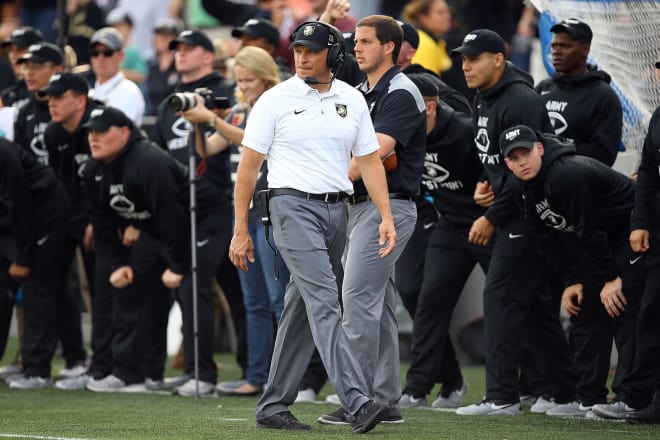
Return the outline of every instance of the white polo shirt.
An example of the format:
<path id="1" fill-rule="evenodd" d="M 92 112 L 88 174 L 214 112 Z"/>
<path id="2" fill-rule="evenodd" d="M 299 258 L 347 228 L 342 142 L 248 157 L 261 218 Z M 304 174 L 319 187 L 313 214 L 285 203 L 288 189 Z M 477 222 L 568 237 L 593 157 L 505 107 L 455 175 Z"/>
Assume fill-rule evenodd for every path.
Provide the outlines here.
<path id="1" fill-rule="evenodd" d="M 295 75 L 267 91 L 257 100 L 248 119 L 242 145 L 265 155 L 268 162 L 268 188 L 291 188 L 310 193 L 321 193 L 342 191 L 353 194 L 352 183 L 348 177 L 348 171 L 351 155 L 362 156 L 378 150 L 379 146 L 366 103 L 361 93 L 340 80 L 334 80 L 329 91 L 321 94 Z"/>
<path id="2" fill-rule="evenodd" d="M 89 91 L 89 97 L 103 102 L 106 106 L 110 106 L 118 109 L 122 111 L 139 127 L 142 123 L 145 107 L 145 102 L 140 88 L 132 81 L 126 78 L 121 70 L 117 74 L 103 84 L 95 83 L 94 88 Z"/>

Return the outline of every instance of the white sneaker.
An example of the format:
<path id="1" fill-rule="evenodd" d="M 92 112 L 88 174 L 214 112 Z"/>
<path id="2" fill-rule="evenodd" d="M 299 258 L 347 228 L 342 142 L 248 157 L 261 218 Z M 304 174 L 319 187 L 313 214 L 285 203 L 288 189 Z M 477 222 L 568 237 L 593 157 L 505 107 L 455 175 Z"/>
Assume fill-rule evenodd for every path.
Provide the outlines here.
<path id="1" fill-rule="evenodd" d="M 52 385 L 52 381 L 50 377 L 44 378 L 36 376 L 31 377 L 22 377 L 12 381 L 9 383 L 9 387 L 15 389 L 41 389 L 50 388 Z"/>
<path id="2" fill-rule="evenodd" d="M 416 398 L 409 394 L 403 393 L 399 401 L 399 408 L 424 408 L 428 407 L 428 403 L 426 397 L 422 397 Z"/>
<path id="3" fill-rule="evenodd" d="M 329 403 L 336 405 L 341 405 L 341 403 L 337 394 L 330 394 L 332 395 L 328 395 L 325 400 L 328 404 Z"/>
<path id="4" fill-rule="evenodd" d="M 632 408 L 626 404 L 622 401 L 617 401 L 607 404 L 597 404 L 593 405 L 592 409 L 595 415 L 608 419 L 625 419 L 627 414 L 635 411 L 636 409 Z"/>
<path id="5" fill-rule="evenodd" d="M 55 383 L 55 387 L 59 389 L 66 390 L 83 390 L 92 378 L 89 374 L 83 374 L 78 376 L 64 379 L 57 380 Z"/>
<path id="6" fill-rule="evenodd" d="M 432 402 L 432 408 L 439 409 L 455 409 L 461 406 L 463 403 L 464 398 L 469 388 L 466 382 L 464 381 L 460 389 L 453 391 L 447 395 L 444 395 L 442 392 L 438 395 L 437 399 Z"/>
<path id="7" fill-rule="evenodd" d="M 482 402 L 468 406 L 460 407 L 456 410 L 456 414 L 461 415 L 521 415 L 523 414 L 520 403 L 518 402 L 513 403 L 497 404 L 491 401 L 482 401 Z"/>
<path id="8" fill-rule="evenodd" d="M 10 376 L 14 376 L 21 373 L 22 372 L 21 367 L 15 362 L 13 362 L 4 367 L 0 368 L 0 378 L 5 379 Z"/>
<path id="9" fill-rule="evenodd" d="M 164 378 L 163 382 L 165 388 L 171 390 L 184 384 L 190 380 L 191 376 L 186 373 L 184 373 L 178 376 Z"/>
<path id="10" fill-rule="evenodd" d="M 531 404 L 530 411 L 533 413 L 540 414 L 544 414 L 548 411 L 558 406 L 555 402 L 553 398 L 546 398 L 540 395 L 532 406 Z"/>
<path id="11" fill-rule="evenodd" d="M 295 403 L 315 403 L 316 401 L 316 393 L 313 389 L 309 388 L 303 390 L 299 390 L 296 398 L 294 402 Z"/>
<path id="12" fill-rule="evenodd" d="M 86 385 L 86 389 L 96 392 L 121 392 L 126 386 L 125 381 L 121 379 L 114 375 L 111 374 L 101 379 L 90 379 Z"/>
<path id="13" fill-rule="evenodd" d="M 196 382 L 197 382 L 198 386 L 199 396 L 206 397 L 217 397 L 217 392 L 216 385 L 212 383 L 203 381 L 196 381 L 193 379 L 190 379 L 189 381 L 182 385 L 174 389 L 173 394 L 188 397 L 195 397 L 197 390 Z"/>
<path id="14" fill-rule="evenodd" d="M 83 375 L 87 372 L 87 368 L 84 364 L 80 364 L 70 368 L 64 368 L 58 371 L 58 377 L 63 379 L 67 378 L 71 378 Z"/>
<path id="15" fill-rule="evenodd" d="M 574 401 L 576 402 L 572 402 L 564 404 L 555 404 L 555 406 L 547 411 L 546 415 L 550 416 L 561 417 L 585 417 L 587 413 L 591 411 L 591 407 L 587 406 L 583 406 L 580 402 Z"/>

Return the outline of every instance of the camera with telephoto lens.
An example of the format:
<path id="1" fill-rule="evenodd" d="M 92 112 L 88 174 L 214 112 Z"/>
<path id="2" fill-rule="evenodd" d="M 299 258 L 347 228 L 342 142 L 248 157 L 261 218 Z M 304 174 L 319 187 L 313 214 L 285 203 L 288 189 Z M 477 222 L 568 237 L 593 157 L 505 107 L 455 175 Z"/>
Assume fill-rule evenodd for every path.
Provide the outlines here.
<path id="1" fill-rule="evenodd" d="M 206 108 L 213 110 L 214 109 L 223 109 L 230 108 L 229 98 L 225 97 L 213 97 L 213 91 L 207 88 L 199 88 L 191 92 L 184 92 L 174 93 L 167 98 L 168 105 L 173 111 L 178 112 L 188 111 L 196 106 L 196 95 L 200 96 Z"/>

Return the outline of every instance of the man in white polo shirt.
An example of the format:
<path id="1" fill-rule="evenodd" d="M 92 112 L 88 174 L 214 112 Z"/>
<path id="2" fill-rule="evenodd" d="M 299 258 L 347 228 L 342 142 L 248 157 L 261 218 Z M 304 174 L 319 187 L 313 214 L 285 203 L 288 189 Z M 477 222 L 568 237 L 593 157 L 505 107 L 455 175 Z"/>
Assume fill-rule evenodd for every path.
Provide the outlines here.
<path id="1" fill-rule="evenodd" d="M 332 77 L 344 56 L 343 36 L 336 28 L 321 22 L 307 22 L 298 27 L 292 36 L 296 70 L 295 76 L 265 92 L 256 103 L 247 123 L 235 189 L 235 228 L 230 250 L 230 259 L 240 270 L 248 270 L 248 261 L 254 261 L 252 241 L 247 231 L 248 208 L 254 191 L 256 178 L 264 159 L 268 159 L 271 221 L 276 244 L 293 277 L 287 288 L 284 307 L 277 334 L 269 378 L 257 407 L 257 428 L 310 429 L 308 425 L 297 420 L 287 409 L 296 399 L 299 384 L 316 344 L 330 379 L 343 405 L 351 414 L 353 432 L 367 432 L 388 415 L 389 408 L 373 401 L 363 374 L 343 329 L 335 275 L 340 269 L 346 236 L 347 216 L 346 197 L 354 192 L 347 171 L 353 153 L 369 193 L 382 218 L 379 228 L 382 258 L 393 251 L 396 241 L 396 233 L 390 208 L 384 170 L 377 152 L 378 144 L 365 100 L 354 88 Z"/>
<path id="2" fill-rule="evenodd" d="M 89 93 L 89 97 L 102 102 L 107 106 L 117 108 L 126 114 L 138 128 L 142 124 L 145 107 L 144 97 L 138 86 L 132 81 L 126 78 L 120 68 L 122 62 L 124 58 L 123 45 L 123 39 L 116 29 L 109 27 L 99 29 L 94 33 L 90 41 L 90 56 L 92 69 L 95 75 L 96 79 L 93 89 Z"/>

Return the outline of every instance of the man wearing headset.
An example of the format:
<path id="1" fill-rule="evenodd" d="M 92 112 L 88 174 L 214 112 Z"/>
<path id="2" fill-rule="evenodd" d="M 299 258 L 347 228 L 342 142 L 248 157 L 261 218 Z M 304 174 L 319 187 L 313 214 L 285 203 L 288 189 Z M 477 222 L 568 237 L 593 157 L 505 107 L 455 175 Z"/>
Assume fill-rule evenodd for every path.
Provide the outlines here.
<path id="1" fill-rule="evenodd" d="M 278 329 L 269 377 L 256 411 L 257 428 L 310 429 L 309 425 L 299 421 L 287 410 L 296 398 L 300 381 L 316 344 L 332 384 L 343 405 L 351 413 L 353 432 L 363 433 L 371 430 L 389 414 L 389 407 L 373 401 L 366 381 L 343 328 L 335 275 L 340 269 L 346 236 L 347 220 L 346 200 L 354 190 L 348 177 L 351 154 L 355 157 L 359 170 L 382 220 L 378 228 L 380 247 L 377 251 L 384 258 L 394 250 L 397 238 L 389 203 L 387 184 L 378 151 L 378 143 L 364 98 L 348 84 L 334 79 L 334 72 L 344 58 L 343 38 L 337 29 L 322 22 L 309 22 L 301 25 L 292 36 L 296 75 L 265 92 L 257 102 L 247 123 L 235 187 L 235 227 L 230 249 L 230 259 L 240 270 L 248 270 L 248 262 L 254 260 L 252 240 L 247 231 L 248 211 L 258 173 L 264 159 L 268 159 L 269 173 L 268 177 L 270 217 L 276 244 L 291 272 L 291 281 L 287 287 L 284 308 Z"/>

